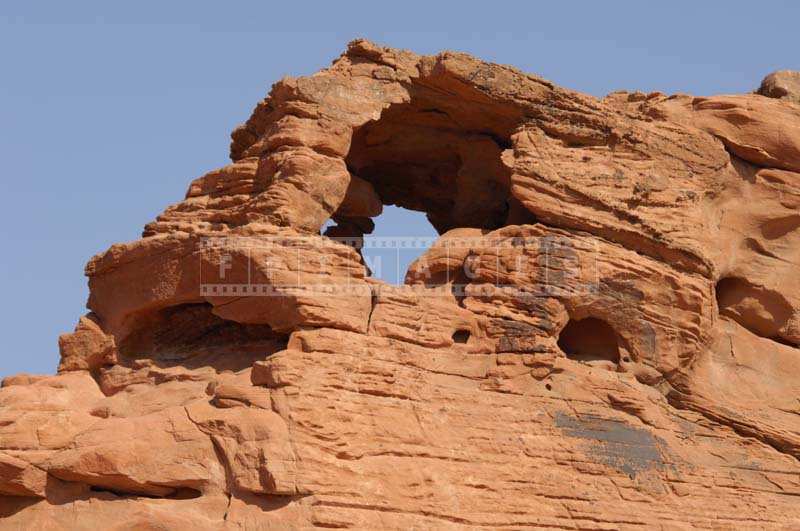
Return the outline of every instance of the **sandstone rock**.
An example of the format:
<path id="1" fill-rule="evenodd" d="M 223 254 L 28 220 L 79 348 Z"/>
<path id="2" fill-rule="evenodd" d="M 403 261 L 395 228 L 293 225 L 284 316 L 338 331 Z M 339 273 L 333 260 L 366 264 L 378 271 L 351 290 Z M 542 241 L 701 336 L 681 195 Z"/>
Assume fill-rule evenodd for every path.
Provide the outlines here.
<path id="1" fill-rule="evenodd" d="M 154 414 L 130 418 L 113 418 L 98 422 L 75 437 L 71 446 L 53 454 L 44 465 L 48 473 L 64 481 L 84 483 L 98 490 L 106 490 L 116 493 L 165 497 L 220 487 L 224 480 L 224 470 L 218 461 L 211 441 L 191 420 L 183 407 L 172 407 Z"/>
<path id="2" fill-rule="evenodd" d="M 60 339 L 60 374 L 8 376 L 0 390 L 0 527 L 14 529 L 199 529 L 794 528 L 800 519 L 800 383 L 800 113 L 788 73 L 767 77 L 758 94 L 706 97 L 618 92 L 598 100 L 514 69 L 451 52 L 424 57 L 358 40 L 328 68 L 309 77 L 281 79 L 232 136 L 230 164 L 192 181 L 183 201 L 169 207 L 133 242 L 115 245 L 87 263 L 90 313 Z M 410 266 L 402 287 L 372 279 L 360 251 L 385 203 L 425 212 L 442 237 Z"/>
<path id="3" fill-rule="evenodd" d="M 86 316 L 80 318 L 79 322 L 74 332 L 70 334 L 65 334 L 59 337 L 59 348 L 61 356 L 61 361 L 59 365 L 59 371 L 94 370 L 106 365 L 113 365 L 116 361 L 116 350 L 113 337 L 106 335 L 97 321 L 97 317 L 90 313 Z"/>
<path id="4" fill-rule="evenodd" d="M 800 171 L 800 107 L 754 95 L 733 95 L 704 98 L 679 97 L 669 99 L 655 106 L 657 112 L 661 112 L 671 120 L 699 127 L 718 138 L 737 156 L 756 165 L 795 171 Z"/>
<path id="5" fill-rule="evenodd" d="M 28 463 L 5 453 L 0 453 L 0 494 L 15 496 L 39 497 L 44 498 L 46 494 L 47 473 L 43 470 Z"/>
<path id="6" fill-rule="evenodd" d="M 783 70 L 771 73 L 763 79 L 757 93 L 772 98 L 784 99 L 793 103 L 800 104 L 800 71 Z"/>
<path id="7" fill-rule="evenodd" d="M 368 218 L 374 217 L 381 214 L 383 205 L 372 184 L 356 176 L 351 175 L 349 184 L 345 196 L 336 213 L 341 216 L 347 217 Z"/>

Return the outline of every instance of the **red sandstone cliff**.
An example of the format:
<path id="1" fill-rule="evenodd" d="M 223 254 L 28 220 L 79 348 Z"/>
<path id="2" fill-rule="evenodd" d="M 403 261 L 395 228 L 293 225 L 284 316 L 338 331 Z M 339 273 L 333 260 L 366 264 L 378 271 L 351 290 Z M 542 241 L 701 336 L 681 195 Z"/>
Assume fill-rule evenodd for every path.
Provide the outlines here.
<path id="1" fill-rule="evenodd" d="M 556 86 L 543 79 L 455 52 L 425 57 L 356 40 L 331 67 L 309 77 L 281 80 L 232 136 L 231 164 L 192 181 L 184 200 L 167 208 L 136 242 L 115 245 L 88 263 L 90 313 L 59 341 L 61 360 L 58 376 L 10 376 L 0 390 L 0 528 L 9 529 L 221 529 L 357 528 L 362 529 L 800 527 L 800 92 L 795 72 L 769 76 L 756 94 L 704 97 L 616 92 L 601 100 Z M 384 203 L 424 211 L 442 236 L 409 270 L 404 287 L 393 289 L 369 277 L 358 248 Z M 331 217 L 336 225 L 318 234 Z"/>

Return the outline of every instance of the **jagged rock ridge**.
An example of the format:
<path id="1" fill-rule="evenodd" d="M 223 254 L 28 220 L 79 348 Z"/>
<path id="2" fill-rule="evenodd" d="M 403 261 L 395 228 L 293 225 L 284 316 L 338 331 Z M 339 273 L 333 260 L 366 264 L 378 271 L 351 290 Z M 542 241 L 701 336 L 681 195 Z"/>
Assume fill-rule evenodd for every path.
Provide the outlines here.
<path id="1" fill-rule="evenodd" d="M 88 263 L 90 313 L 60 340 L 59 375 L 6 377 L 0 392 L 0 524 L 3 528 L 94 529 L 480 528 L 793 527 L 800 519 L 800 225 L 800 111 L 795 73 L 779 72 L 766 78 L 756 94 L 703 97 L 618 92 L 599 99 L 565 89 L 534 76 L 457 53 L 423 56 L 355 40 L 331 67 L 308 77 L 281 80 L 232 136 L 231 164 L 192 181 L 184 200 L 166 209 L 135 242 L 115 245 Z M 442 237 L 408 270 L 406 285 L 395 289 L 370 277 L 358 248 L 385 203 L 425 212 Z"/>

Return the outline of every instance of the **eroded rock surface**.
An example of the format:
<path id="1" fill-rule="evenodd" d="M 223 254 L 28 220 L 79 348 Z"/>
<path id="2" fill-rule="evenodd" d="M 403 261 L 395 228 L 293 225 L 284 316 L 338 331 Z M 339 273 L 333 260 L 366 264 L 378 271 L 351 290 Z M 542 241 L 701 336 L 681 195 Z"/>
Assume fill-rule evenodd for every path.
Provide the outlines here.
<path id="1" fill-rule="evenodd" d="M 763 79 L 757 93 L 769 97 L 783 99 L 795 103 L 800 104 L 800 71 L 781 70 L 770 74 Z"/>
<path id="2" fill-rule="evenodd" d="M 6 378 L 0 391 L 0 527 L 10 529 L 144 529 L 793 528 L 800 525 L 800 161 L 800 115 L 793 75 L 782 71 L 766 78 L 757 94 L 697 97 L 618 92 L 599 99 L 561 88 L 541 78 L 452 51 L 425 57 L 356 40 L 329 68 L 308 77 L 282 79 L 232 136 L 231 164 L 192 181 L 184 200 L 167 208 L 136 241 L 115 245 L 88 263 L 90 313 L 58 341 L 62 359 L 55 376 L 21 375 Z M 360 250 L 384 204 L 424 211 L 442 237 L 410 267 L 402 287 L 372 279 Z"/>

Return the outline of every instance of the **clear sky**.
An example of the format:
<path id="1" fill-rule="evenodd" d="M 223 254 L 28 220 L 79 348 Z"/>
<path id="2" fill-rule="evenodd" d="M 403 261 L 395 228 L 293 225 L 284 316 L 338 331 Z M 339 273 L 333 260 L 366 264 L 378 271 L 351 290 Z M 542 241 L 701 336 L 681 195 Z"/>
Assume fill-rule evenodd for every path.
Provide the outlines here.
<path id="1" fill-rule="evenodd" d="M 500 1 L 290 2 L 20 2 L 4 0 L 0 6 L 0 150 L 2 189 L 1 234 L 0 376 L 21 372 L 53 372 L 58 362 L 57 335 L 71 330 L 84 309 L 87 291 L 83 268 L 89 258 L 115 242 L 137 239 L 143 226 L 169 204 L 181 199 L 190 180 L 227 162 L 229 131 L 244 119 L 274 81 L 286 75 L 306 75 L 329 64 L 354 37 L 366 37 L 383 44 L 429 54 L 451 48 L 536 73 L 563 86 L 600 96 L 617 89 L 705 94 L 747 92 L 756 87 L 764 75 L 776 69 L 800 69 L 800 3 L 787 1 L 653 2 L 640 1 L 504 2 Z M 378 222 L 378 234 L 430 234 L 426 221 L 394 210 Z"/>

